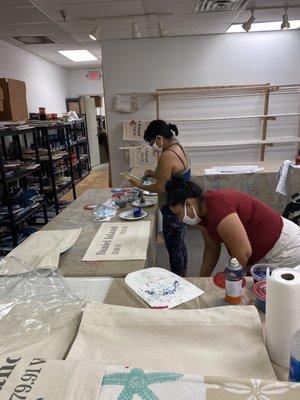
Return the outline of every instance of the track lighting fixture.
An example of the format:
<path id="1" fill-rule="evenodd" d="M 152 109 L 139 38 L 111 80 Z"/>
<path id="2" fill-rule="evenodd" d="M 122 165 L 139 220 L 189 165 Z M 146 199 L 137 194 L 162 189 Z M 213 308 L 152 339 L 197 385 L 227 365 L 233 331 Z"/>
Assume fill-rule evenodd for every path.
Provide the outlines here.
<path id="1" fill-rule="evenodd" d="M 168 32 L 163 22 L 161 17 L 159 17 L 159 20 L 157 24 L 159 29 L 159 33 L 160 37 L 164 37 L 168 36 Z"/>
<path id="2" fill-rule="evenodd" d="M 246 21 L 246 22 L 242 24 L 242 27 L 244 31 L 249 32 L 251 28 L 252 24 L 255 20 L 254 14 L 254 10 L 251 10 L 251 14 L 252 14 L 248 21 Z"/>
<path id="3" fill-rule="evenodd" d="M 100 38 L 100 32 L 101 30 L 99 18 L 98 20 L 97 18 L 95 28 L 91 31 L 89 35 L 90 39 L 94 40 L 95 41 L 99 40 Z"/>
<path id="4" fill-rule="evenodd" d="M 137 39 L 141 38 L 141 33 L 138 27 L 137 21 L 133 20 L 132 25 L 132 37 L 133 39 Z"/>
<path id="5" fill-rule="evenodd" d="M 283 18 L 281 26 L 281 30 L 285 30 L 290 28 L 290 24 L 288 18 L 288 10 L 289 9 L 285 8 L 285 11 L 283 15 Z"/>

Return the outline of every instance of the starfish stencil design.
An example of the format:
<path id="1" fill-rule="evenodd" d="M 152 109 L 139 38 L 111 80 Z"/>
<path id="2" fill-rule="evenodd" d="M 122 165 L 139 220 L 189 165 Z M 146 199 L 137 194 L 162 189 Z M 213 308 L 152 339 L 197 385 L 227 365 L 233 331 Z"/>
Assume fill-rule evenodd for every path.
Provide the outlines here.
<path id="1" fill-rule="evenodd" d="M 184 375 L 180 374 L 163 372 L 153 372 L 145 373 L 142 369 L 134 368 L 128 373 L 115 373 L 103 376 L 102 385 L 121 385 L 125 387 L 123 389 L 116 400 L 132 400 L 134 395 L 136 394 L 143 400 L 160 400 L 157 396 L 147 385 L 175 381 L 181 378 Z"/>

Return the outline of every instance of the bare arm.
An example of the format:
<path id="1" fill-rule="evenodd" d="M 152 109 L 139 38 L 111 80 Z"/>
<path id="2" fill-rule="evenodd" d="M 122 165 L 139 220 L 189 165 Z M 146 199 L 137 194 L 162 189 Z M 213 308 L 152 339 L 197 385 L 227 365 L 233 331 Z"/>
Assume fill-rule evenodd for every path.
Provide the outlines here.
<path id="1" fill-rule="evenodd" d="M 173 170 L 174 159 L 171 153 L 167 151 L 162 154 L 159 159 L 157 167 L 155 172 L 156 182 L 151 185 L 144 185 L 140 182 L 133 179 L 129 180 L 137 187 L 151 192 L 161 193 L 165 193 L 165 184 L 171 177 Z"/>
<path id="2" fill-rule="evenodd" d="M 210 237 L 208 232 L 206 228 L 202 226 L 200 226 L 200 227 L 204 241 L 205 246 L 203 254 L 203 258 L 200 273 L 200 277 L 205 277 L 210 276 L 217 263 L 219 259 L 221 248 L 221 244 L 215 241 Z"/>
<path id="3" fill-rule="evenodd" d="M 227 247 L 232 257 L 236 258 L 243 267 L 246 267 L 250 258 L 252 254 L 252 248 L 248 236 L 244 227 L 237 213 L 232 213 L 223 219 L 219 224 L 217 228 L 217 231 Z"/>

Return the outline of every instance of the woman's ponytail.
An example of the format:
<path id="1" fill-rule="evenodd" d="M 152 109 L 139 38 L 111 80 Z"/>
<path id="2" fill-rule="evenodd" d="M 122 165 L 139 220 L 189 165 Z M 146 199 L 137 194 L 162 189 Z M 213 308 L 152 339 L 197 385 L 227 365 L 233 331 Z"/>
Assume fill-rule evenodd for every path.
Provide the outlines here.
<path id="1" fill-rule="evenodd" d="M 174 124 L 168 124 L 169 128 L 172 133 L 172 136 L 178 136 L 179 132 L 177 126 Z"/>

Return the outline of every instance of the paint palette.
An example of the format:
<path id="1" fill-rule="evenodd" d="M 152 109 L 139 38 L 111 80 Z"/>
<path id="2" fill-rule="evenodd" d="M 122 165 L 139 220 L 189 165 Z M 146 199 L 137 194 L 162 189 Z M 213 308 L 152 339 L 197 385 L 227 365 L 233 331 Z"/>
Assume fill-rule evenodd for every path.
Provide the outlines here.
<path id="1" fill-rule="evenodd" d="M 150 192 L 145 190 L 143 191 L 143 195 L 148 196 L 157 196 L 158 194 L 154 192 Z"/>
<path id="2" fill-rule="evenodd" d="M 147 214 L 145 211 L 141 211 L 141 215 L 137 217 L 136 218 L 133 214 L 133 210 L 128 210 L 130 211 L 125 211 L 121 213 L 120 213 L 119 217 L 122 219 L 131 221 L 135 220 L 139 220 L 144 218 L 148 215 Z"/>
<path id="3" fill-rule="evenodd" d="M 135 207 L 143 208 L 150 207 L 156 204 L 156 201 L 154 200 L 145 200 L 145 202 L 143 203 L 140 202 L 140 199 L 136 200 L 131 204 Z"/>
<path id="4" fill-rule="evenodd" d="M 163 309 L 164 308 L 172 308 L 191 300 L 203 294 L 203 291 L 184 279 L 169 271 L 163 268 L 148 268 L 128 274 L 125 279 L 125 283 L 140 297 L 153 308 Z"/>

